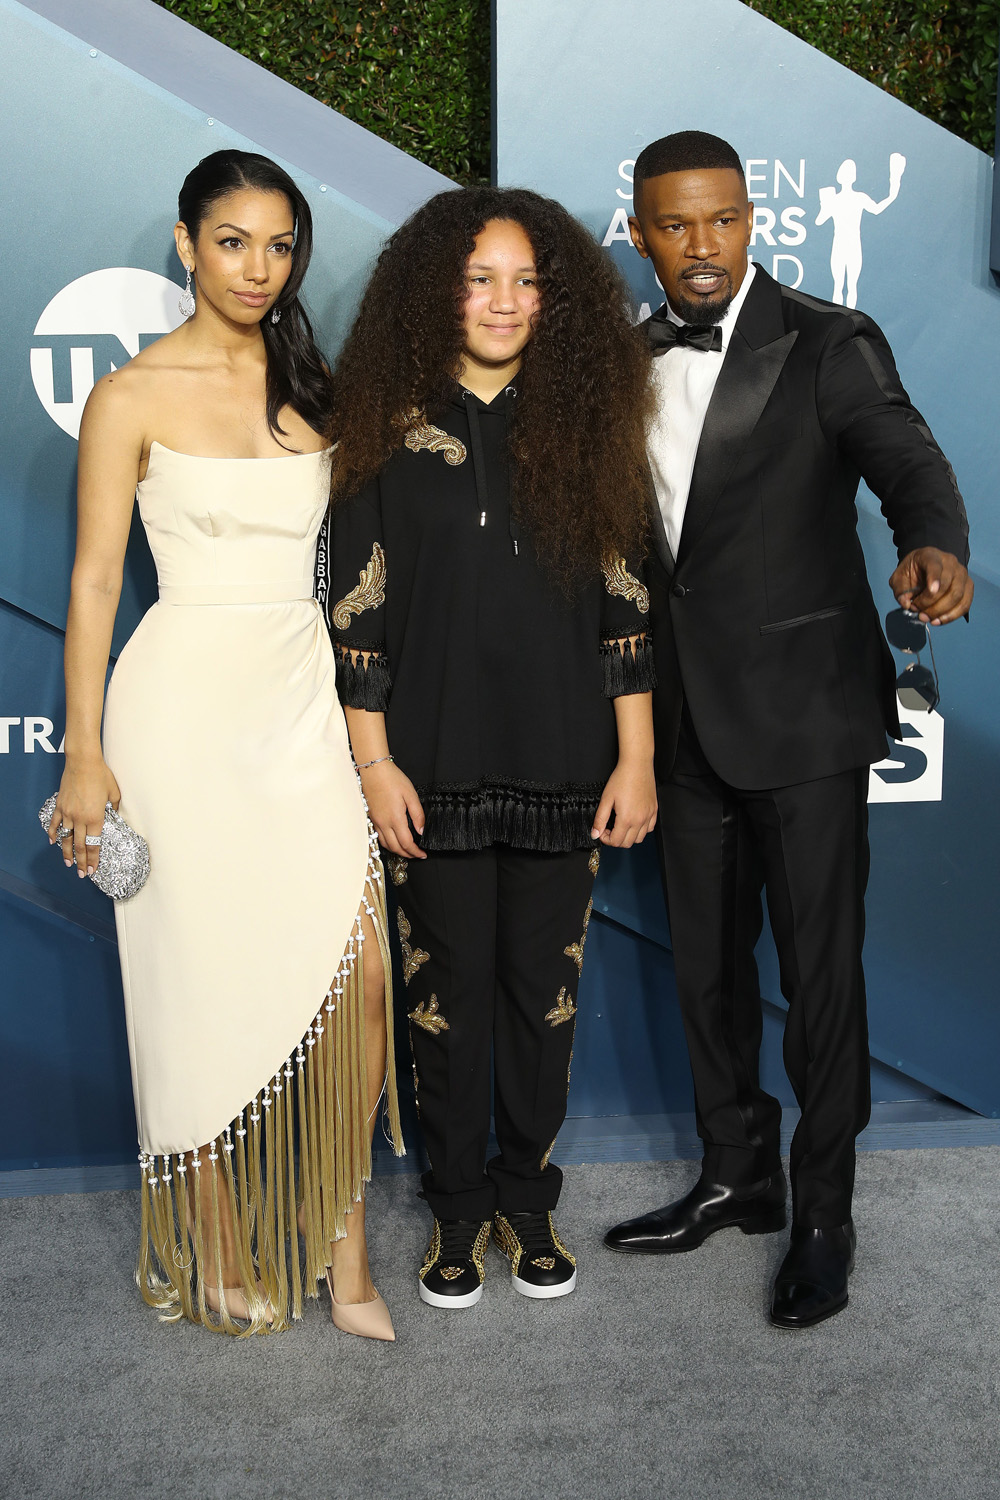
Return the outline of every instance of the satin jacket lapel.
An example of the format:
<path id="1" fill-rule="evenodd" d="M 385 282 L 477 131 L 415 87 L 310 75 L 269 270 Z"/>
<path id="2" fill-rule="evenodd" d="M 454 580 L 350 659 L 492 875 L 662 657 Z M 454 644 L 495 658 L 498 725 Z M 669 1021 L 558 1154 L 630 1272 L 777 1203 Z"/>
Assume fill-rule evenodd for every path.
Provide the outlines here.
<path id="1" fill-rule="evenodd" d="M 712 514 L 727 481 L 771 394 L 798 332 L 784 332 L 779 285 L 758 267 L 751 287 L 733 334 L 707 411 L 694 468 L 678 552 L 678 562 L 683 560 Z"/>

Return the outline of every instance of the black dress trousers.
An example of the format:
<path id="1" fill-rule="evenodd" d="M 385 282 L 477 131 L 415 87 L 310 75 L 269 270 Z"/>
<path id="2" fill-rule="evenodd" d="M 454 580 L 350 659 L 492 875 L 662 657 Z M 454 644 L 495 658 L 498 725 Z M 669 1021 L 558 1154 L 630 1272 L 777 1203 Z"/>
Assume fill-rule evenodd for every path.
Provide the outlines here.
<path id="1" fill-rule="evenodd" d="M 431 1169 L 422 1179 L 426 1199 L 438 1219 L 486 1220 L 497 1210 L 506 1214 L 554 1208 L 563 1176 L 548 1158 L 565 1115 L 578 993 L 598 851 L 546 853 L 495 846 L 479 851 L 430 853 L 426 860 L 392 861 L 419 1116 Z M 486 1163 L 491 1109 L 491 1078 L 498 1155 Z"/>
<path id="2" fill-rule="evenodd" d="M 701 756 L 689 722 L 683 725 L 675 770 L 659 788 L 658 832 L 665 873 L 677 984 L 694 1079 L 698 1130 L 705 1147 L 705 1170 L 711 1180 L 735 1187 L 749 1186 L 779 1169 L 780 1105 L 759 1086 L 758 1058 L 762 1032 L 761 998 L 754 949 L 761 932 L 763 889 L 779 960 L 781 990 L 789 1006 L 784 1038 L 784 1063 L 802 1113 L 790 1148 L 794 1223 L 807 1228 L 833 1228 L 850 1218 L 855 1165 L 855 1139 L 870 1117 L 870 1081 L 865 991 L 862 964 L 865 890 L 868 876 L 867 766 L 789 787 L 747 792 L 721 782 Z"/>

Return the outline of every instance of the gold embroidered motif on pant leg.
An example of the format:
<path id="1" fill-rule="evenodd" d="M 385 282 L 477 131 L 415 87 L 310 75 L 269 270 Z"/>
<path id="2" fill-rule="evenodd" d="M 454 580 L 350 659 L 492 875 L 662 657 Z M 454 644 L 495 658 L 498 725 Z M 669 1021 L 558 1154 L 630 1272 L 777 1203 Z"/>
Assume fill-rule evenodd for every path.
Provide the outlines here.
<path id="1" fill-rule="evenodd" d="M 372 556 L 365 568 L 360 571 L 358 585 L 352 590 L 335 606 L 331 617 L 334 628 L 341 631 L 349 629 L 351 616 L 381 606 L 385 601 L 385 591 L 386 571 L 384 553 L 377 541 L 373 546 Z"/>
<path id="2" fill-rule="evenodd" d="M 649 609 L 649 594 L 642 582 L 629 572 L 624 558 L 619 555 L 607 555 L 601 565 L 606 589 L 609 595 L 623 598 L 630 602 L 634 602 L 638 611 L 644 615 Z"/>
<path id="3" fill-rule="evenodd" d="M 408 1014 L 411 1021 L 425 1030 L 436 1036 L 442 1031 L 451 1029 L 449 1024 L 439 1012 L 439 1007 L 436 994 L 432 994 L 426 1004 L 422 1000 L 415 1009 Z"/>
<path id="4" fill-rule="evenodd" d="M 392 882 L 397 887 L 406 884 L 408 877 L 408 862 L 404 856 L 387 855 L 386 862 Z"/>
<path id="5" fill-rule="evenodd" d="M 456 466 L 462 463 L 467 457 L 466 447 L 460 440 L 428 422 L 421 412 L 414 410 L 411 414 L 412 425 L 405 436 L 404 442 L 406 447 L 415 453 L 425 448 L 432 452 L 441 452 L 449 465 Z"/>
<path id="6" fill-rule="evenodd" d="M 422 964 L 428 961 L 430 955 L 425 951 L 418 948 L 414 949 L 410 946 L 409 939 L 412 931 L 411 926 L 401 907 L 397 907 L 397 922 L 400 939 L 403 962 L 404 983 L 408 986 L 412 978 Z"/>
<path id="7" fill-rule="evenodd" d="M 591 854 L 588 863 L 589 872 L 596 877 L 600 864 L 600 848 L 594 848 Z"/>
<path id="8" fill-rule="evenodd" d="M 583 931 L 579 942 L 568 945 L 564 950 L 564 954 L 575 962 L 578 969 L 578 973 L 582 976 L 584 952 L 588 929 L 593 907 L 592 899 L 588 904 L 584 916 Z"/>
<path id="9" fill-rule="evenodd" d="M 572 996 L 568 994 L 565 986 L 559 990 L 556 1006 L 546 1013 L 545 1020 L 549 1022 L 552 1027 L 559 1025 L 571 1019 L 576 1013 L 577 1008 L 573 1002 Z"/>
<path id="10" fill-rule="evenodd" d="M 540 1171 L 544 1171 L 549 1163 L 553 1149 L 557 1141 L 554 1139 L 546 1151 L 541 1159 L 539 1169 Z"/>

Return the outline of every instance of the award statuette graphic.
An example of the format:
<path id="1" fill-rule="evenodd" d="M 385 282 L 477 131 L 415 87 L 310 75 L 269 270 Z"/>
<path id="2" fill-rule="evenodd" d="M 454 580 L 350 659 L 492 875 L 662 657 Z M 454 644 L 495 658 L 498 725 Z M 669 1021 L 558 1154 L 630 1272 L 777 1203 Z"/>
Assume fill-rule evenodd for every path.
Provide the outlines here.
<path id="1" fill-rule="evenodd" d="M 864 213 L 879 215 L 897 199 L 907 158 L 899 153 L 892 153 L 889 163 L 889 192 L 885 198 L 876 203 L 868 194 L 855 190 L 857 167 L 853 159 L 844 159 L 837 173 L 838 189 L 830 186 L 819 189 L 820 212 L 815 222 L 817 227 L 832 219 L 834 228 L 831 256 L 831 269 L 834 287 L 832 302 L 853 308 L 857 306 L 858 284 L 863 260 L 861 228 Z"/>

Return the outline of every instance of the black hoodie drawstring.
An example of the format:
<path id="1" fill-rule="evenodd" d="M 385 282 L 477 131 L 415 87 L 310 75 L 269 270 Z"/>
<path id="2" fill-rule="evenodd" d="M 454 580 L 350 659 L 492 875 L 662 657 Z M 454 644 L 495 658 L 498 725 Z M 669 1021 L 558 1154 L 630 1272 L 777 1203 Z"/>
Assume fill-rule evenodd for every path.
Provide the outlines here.
<path id="1" fill-rule="evenodd" d="M 476 399 L 472 392 L 465 390 L 463 394 L 469 425 L 477 499 L 480 509 L 480 527 L 485 526 L 489 500 L 487 473 Z"/>
<path id="2" fill-rule="evenodd" d="M 508 521 L 508 528 L 514 554 L 516 558 L 519 553 L 519 529 L 514 513 L 512 488 L 509 484 Z M 517 394 L 517 386 L 511 385 L 504 390 L 508 432 L 509 430 L 512 403 Z"/>
<path id="3" fill-rule="evenodd" d="M 463 395 L 469 426 L 477 500 L 480 511 L 479 525 L 484 528 L 489 506 L 489 491 L 486 460 L 483 447 L 477 400 L 472 392 L 465 390 Z M 509 504 L 509 531 L 514 555 L 519 556 L 519 531 L 513 512 L 513 507 Z M 504 392 L 507 408 L 511 397 L 516 395 L 516 389 L 509 385 Z"/>

